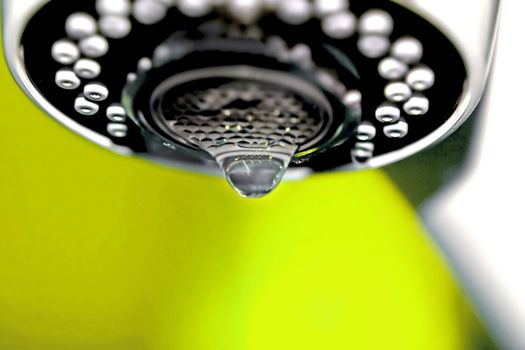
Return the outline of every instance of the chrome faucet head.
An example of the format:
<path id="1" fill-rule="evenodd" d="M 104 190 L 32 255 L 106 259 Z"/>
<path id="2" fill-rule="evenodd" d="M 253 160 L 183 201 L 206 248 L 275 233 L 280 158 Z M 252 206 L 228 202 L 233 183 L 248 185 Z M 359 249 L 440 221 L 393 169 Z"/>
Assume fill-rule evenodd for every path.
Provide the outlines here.
<path id="1" fill-rule="evenodd" d="M 247 197 L 259 197 L 272 191 L 284 177 L 303 177 L 314 172 L 359 169 L 381 166 L 407 157 L 435 143 L 455 129 L 470 113 L 469 62 L 451 36 L 412 7 L 386 0 L 284 0 L 146 0 L 48 1 L 30 0 L 21 10 L 21 0 L 4 3 L 4 36 L 11 27 L 13 37 L 6 36 L 6 56 L 17 81 L 45 111 L 76 132 L 107 148 L 181 168 L 213 174 L 223 174 L 240 194 Z"/>

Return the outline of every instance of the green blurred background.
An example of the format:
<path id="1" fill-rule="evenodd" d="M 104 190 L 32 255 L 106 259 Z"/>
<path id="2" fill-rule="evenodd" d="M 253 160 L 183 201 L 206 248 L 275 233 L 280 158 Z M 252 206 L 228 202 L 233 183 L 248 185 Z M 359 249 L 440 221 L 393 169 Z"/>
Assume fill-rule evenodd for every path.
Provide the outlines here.
<path id="1" fill-rule="evenodd" d="M 271 196 L 260 200 L 241 200 L 223 180 L 166 168 L 113 154 L 74 135 L 45 115 L 18 89 L 2 60 L 0 67 L 1 125 L 0 150 L 0 350 L 148 350 L 363 349 L 480 349 L 479 327 L 452 278 L 420 225 L 412 208 L 381 171 L 316 176 L 301 182 L 285 183 Z"/>

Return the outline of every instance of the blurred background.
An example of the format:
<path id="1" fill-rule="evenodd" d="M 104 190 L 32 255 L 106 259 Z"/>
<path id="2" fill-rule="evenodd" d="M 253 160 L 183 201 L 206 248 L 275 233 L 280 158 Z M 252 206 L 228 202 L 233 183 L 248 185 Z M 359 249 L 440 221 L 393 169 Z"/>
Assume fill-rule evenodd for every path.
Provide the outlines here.
<path id="1" fill-rule="evenodd" d="M 423 222 L 397 181 L 382 170 L 314 176 L 304 181 L 283 183 L 270 197 L 255 201 L 238 198 L 223 180 L 170 169 L 113 154 L 71 133 L 43 113 L 21 92 L 2 61 L 0 65 L 0 89 L 2 105 L 0 148 L 0 350 L 52 350 L 279 349 L 492 349 L 497 347 L 485 331 L 488 325 L 499 340 L 504 339 L 509 310 L 522 308 L 520 269 L 523 225 L 518 217 L 521 206 L 520 162 L 501 162 L 515 157 L 521 128 L 511 128 L 517 122 L 513 107 L 520 99 L 521 90 L 512 86 L 522 79 L 513 69 L 523 56 L 517 45 L 520 5 L 504 13 L 498 60 L 485 115 L 475 127 L 476 143 L 463 174 L 421 210 Z M 520 312 L 511 322 L 518 329 Z"/>

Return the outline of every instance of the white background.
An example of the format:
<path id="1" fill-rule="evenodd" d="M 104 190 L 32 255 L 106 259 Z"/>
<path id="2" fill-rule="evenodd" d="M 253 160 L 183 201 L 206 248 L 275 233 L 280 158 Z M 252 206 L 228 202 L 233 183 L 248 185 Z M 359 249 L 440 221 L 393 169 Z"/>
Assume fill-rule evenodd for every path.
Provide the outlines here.
<path id="1" fill-rule="evenodd" d="M 493 334 L 504 347 L 510 349 L 525 349 L 525 15 L 525 2 L 521 0 L 503 0 L 499 37 L 493 74 L 487 97 L 488 101 L 480 130 L 475 134 L 471 165 L 459 181 L 452 185 L 426 208 L 427 221 L 434 232 L 435 237 L 452 263 L 468 292 L 473 297 Z"/>

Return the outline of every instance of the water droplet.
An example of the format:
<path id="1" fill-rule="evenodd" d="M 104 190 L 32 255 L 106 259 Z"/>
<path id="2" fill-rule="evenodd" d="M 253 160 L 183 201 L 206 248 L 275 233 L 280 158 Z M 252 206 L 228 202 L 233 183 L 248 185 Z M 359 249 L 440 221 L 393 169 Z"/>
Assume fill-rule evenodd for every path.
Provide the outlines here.
<path id="1" fill-rule="evenodd" d="M 78 12 L 80 13 L 75 13 L 69 16 L 66 21 L 66 32 L 70 38 L 75 39 L 81 39 L 95 34 L 97 30 L 97 25 L 95 20 L 90 14 L 84 13 Z"/>
<path id="2" fill-rule="evenodd" d="M 96 5 L 97 12 L 101 15 L 113 15 L 128 16 L 130 12 L 130 2 L 127 0 L 97 0 Z"/>
<path id="3" fill-rule="evenodd" d="M 435 81 L 435 74 L 430 68 L 426 67 L 417 67 L 411 71 L 408 75 L 406 80 L 409 85 L 414 89 L 419 91 L 423 91 L 429 89 L 434 85 Z"/>
<path id="4" fill-rule="evenodd" d="M 380 35 L 363 35 L 358 41 L 358 48 L 361 53 L 366 57 L 374 59 L 379 58 L 385 55 L 388 51 L 390 47 L 390 41 L 387 37 Z"/>
<path id="5" fill-rule="evenodd" d="M 109 94 L 109 92 L 106 86 L 100 83 L 89 83 L 91 84 L 87 84 L 84 88 L 84 96 L 89 99 L 93 101 L 101 101 L 106 100 Z"/>
<path id="6" fill-rule="evenodd" d="M 424 96 L 420 95 L 416 95 L 410 99 L 405 103 L 403 107 L 405 112 L 410 115 L 416 116 L 420 116 L 425 114 L 428 112 L 430 103 L 428 99 Z"/>
<path id="7" fill-rule="evenodd" d="M 279 1 L 277 4 L 277 10 L 276 8 L 277 15 L 280 19 L 287 23 L 296 25 L 301 24 L 309 20 L 312 14 L 312 10 L 310 2 L 306 0 L 289 0 L 287 1 Z"/>
<path id="8" fill-rule="evenodd" d="M 341 12 L 330 15 L 323 20 L 322 24 L 322 28 L 325 34 L 332 38 L 337 39 L 345 39 L 351 37 L 355 32 L 357 19 L 352 13 L 348 12 Z"/>
<path id="9" fill-rule="evenodd" d="M 349 5 L 347 0 L 334 0 L 330 1 L 322 0 L 315 0 L 314 5 L 316 14 L 320 17 L 324 17 L 334 13 L 342 12 L 343 11 L 348 10 Z"/>
<path id="10" fill-rule="evenodd" d="M 275 157 L 270 153 L 263 155 L 254 154 L 229 157 L 225 158 L 220 164 L 230 185 L 242 196 L 246 198 L 258 198 L 268 194 L 275 189 L 282 179 L 291 160 L 292 156 L 284 157 Z"/>
<path id="11" fill-rule="evenodd" d="M 376 135 L 376 129 L 372 123 L 366 121 L 364 122 L 363 122 L 357 127 L 356 132 L 356 138 L 360 141 L 369 141 L 373 139 Z"/>
<path id="12" fill-rule="evenodd" d="M 89 59 L 79 59 L 74 66 L 74 70 L 80 78 L 89 79 L 93 79 L 99 76 L 101 72 L 101 67 L 99 63 L 93 60 Z"/>
<path id="13" fill-rule="evenodd" d="M 59 70 L 56 74 L 55 81 L 58 86 L 64 89 L 69 90 L 73 90 L 79 87 L 81 83 L 81 82 L 77 75 L 72 71 L 68 69 L 61 69 L 63 70 Z"/>
<path id="14" fill-rule="evenodd" d="M 103 56 L 108 53 L 109 48 L 109 44 L 107 40 L 103 37 L 99 35 L 95 35 L 82 39 L 79 44 L 81 52 L 87 57 L 94 58 L 98 58 Z"/>
<path id="15" fill-rule="evenodd" d="M 396 122 L 400 119 L 401 113 L 400 109 L 395 105 L 390 103 L 384 103 L 377 108 L 375 113 L 376 117 L 376 119 L 383 123 L 391 123 Z"/>
<path id="16" fill-rule="evenodd" d="M 392 57 L 389 57 L 382 60 L 379 65 L 379 72 L 381 76 L 385 79 L 390 80 L 394 80 L 401 79 L 408 71 L 408 66 L 404 63 Z"/>
<path id="17" fill-rule="evenodd" d="M 119 104 L 113 104 L 107 108 L 106 114 L 108 119 L 113 122 L 123 122 L 125 121 L 127 117 L 125 109 Z"/>
<path id="18" fill-rule="evenodd" d="M 394 82 L 389 84 L 385 88 L 385 95 L 390 101 L 397 102 L 402 102 L 407 100 L 412 96 L 412 91 L 408 85 L 400 82 Z"/>
<path id="19" fill-rule="evenodd" d="M 110 135 L 114 137 L 121 138 L 126 137 L 128 132 L 128 128 L 125 124 L 115 123 L 109 123 L 107 126 L 107 130 Z"/>
<path id="20" fill-rule="evenodd" d="M 77 46 L 72 42 L 68 40 L 59 40 L 53 45 L 52 50 L 52 56 L 57 62 L 62 64 L 67 65 L 74 63 L 80 56 L 80 52 Z"/>
<path id="21" fill-rule="evenodd" d="M 157 23 L 164 19 L 167 13 L 167 9 L 165 5 L 160 2 L 149 0 L 139 0 L 134 2 L 132 10 L 133 15 L 137 21 L 143 24 L 148 25 L 152 25 Z"/>
<path id="22" fill-rule="evenodd" d="M 384 127 L 384 132 L 387 137 L 390 138 L 396 139 L 403 138 L 408 134 L 408 131 L 409 127 L 406 121 L 402 120 L 400 120 L 395 124 L 389 125 Z"/>
<path id="23" fill-rule="evenodd" d="M 181 12 L 187 16 L 192 17 L 201 17 L 209 13 L 212 9 L 210 2 L 206 0 L 180 0 L 178 3 L 178 7 Z"/>
<path id="24" fill-rule="evenodd" d="M 395 42 L 392 48 L 392 53 L 394 57 L 398 58 L 405 63 L 412 64 L 416 63 L 422 59 L 423 55 L 423 47 L 422 43 L 418 40 L 412 37 L 403 37 Z"/>
<path id="25" fill-rule="evenodd" d="M 392 33 L 394 27 L 394 23 L 393 19 L 390 14 L 384 11 L 376 9 L 372 9 L 362 15 L 360 20 L 359 27 L 359 31 L 363 34 L 376 34 L 388 36 Z"/>
<path id="26" fill-rule="evenodd" d="M 301 146 L 306 147 L 308 141 L 314 142 L 313 138 L 321 133 L 325 118 L 328 114 L 324 109 L 324 101 L 311 101 L 291 91 L 269 83 L 235 80 L 217 85 L 216 80 L 202 81 L 202 87 L 193 93 L 182 96 L 174 90 L 166 90 L 165 97 L 166 105 L 160 105 L 161 109 L 169 107 L 166 115 L 160 114 L 160 121 L 169 127 L 172 133 L 209 154 L 216 162 L 222 170 L 226 179 L 237 192 L 244 197 L 255 198 L 263 196 L 275 189 L 282 179 L 294 155 Z M 194 129 L 186 123 L 181 123 L 185 117 L 198 125 Z M 212 101 L 206 104 L 201 106 L 199 101 Z M 171 122 L 178 119 L 177 125 Z M 187 111 L 188 106 L 192 111 Z"/>
<path id="27" fill-rule="evenodd" d="M 247 25 L 252 24 L 260 17 L 262 10 L 262 3 L 257 0 L 230 0 L 228 3 L 228 9 L 231 15 L 235 18 L 242 23 Z"/>
<path id="28" fill-rule="evenodd" d="M 367 161 L 371 158 L 373 157 L 375 146 L 373 143 L 369 142 L 357 142 L 351 152 L 351 155 L 354 162 L 359 163 L 363 163 Z"/>
<path id="29" fill-rule="evenodd" d="M 127 36 L 131 32 L 132 28 L 132 24 L 127 16 L 115 15 L 103 15 L 99 21 L 100 30 L 102 34 L 109 38 L 114 39 L 121 39 Z"/>

